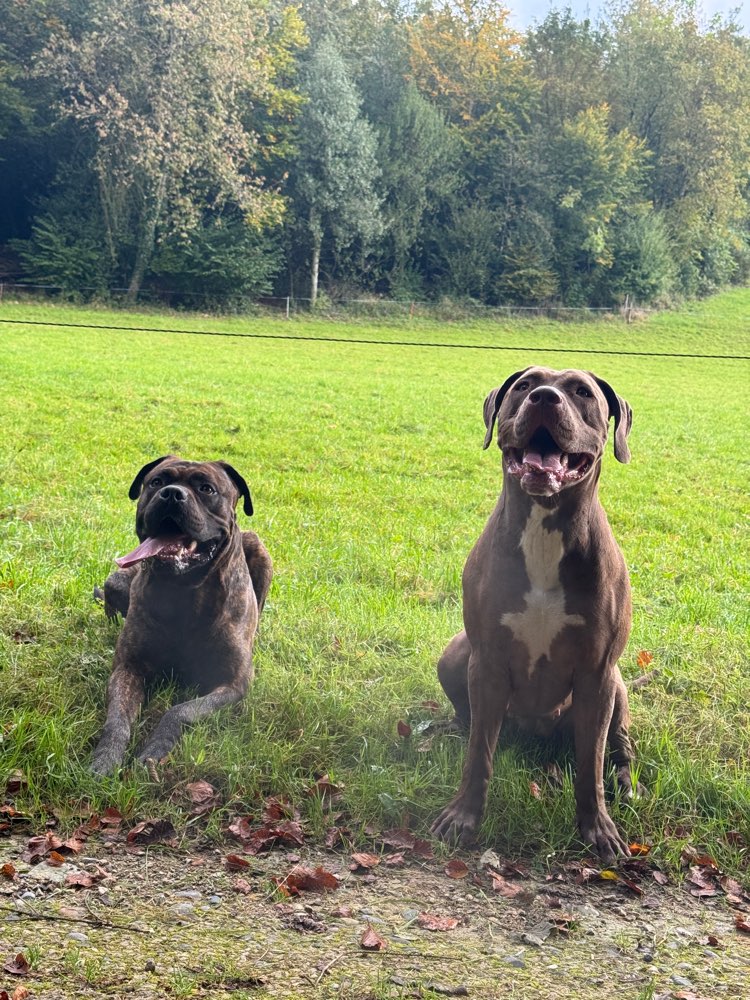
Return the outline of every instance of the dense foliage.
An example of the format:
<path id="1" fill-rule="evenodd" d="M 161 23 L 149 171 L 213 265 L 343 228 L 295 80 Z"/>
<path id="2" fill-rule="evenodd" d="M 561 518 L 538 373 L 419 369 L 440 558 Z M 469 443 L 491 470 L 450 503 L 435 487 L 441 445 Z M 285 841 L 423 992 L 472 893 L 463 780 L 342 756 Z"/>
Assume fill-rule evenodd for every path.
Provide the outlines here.
<path id="1" fill-rule="evenodd" d="M 352 296 L 365 292 L 406 299 L 449 296 L 488 303 L 617 305 L 626 298 L 646 305 L 745 281 L 750 273 L 750 42 L 730 19 L 705 23 L 692 0 L 616 0 L 598 25 L 557 9 L 523 35 L 512 30 L 505 6 L 493 0 L 171 0 L 0 0 L 0 266 L 4 275 L 57 286 L 77 295 L 172 293 L 171 302 L 233 309 L 270 293 L 316 298 L 318 282 L 329 295 Z"/>

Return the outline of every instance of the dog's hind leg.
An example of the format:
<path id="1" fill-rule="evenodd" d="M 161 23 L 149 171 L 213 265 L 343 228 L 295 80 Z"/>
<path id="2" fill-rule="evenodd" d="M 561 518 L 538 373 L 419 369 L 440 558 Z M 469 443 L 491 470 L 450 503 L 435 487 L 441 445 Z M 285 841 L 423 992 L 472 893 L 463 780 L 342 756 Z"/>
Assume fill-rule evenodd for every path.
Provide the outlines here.
<path id="1" fill-rule="evenodd" d="M 111 675 L 107 692 L 107 716 L 102 736 L 94 752 L 90 769 L 96 774 L 104 776 L 113 773 L 121 763 L 130 739 L 132 727 L 145 698 L 145 684 L 143 674 L 125 667 L 116 667 Z"/>
<path id="2" fill-rule="evenodd" d="M 242 535 L 242 540 L 244 555 L 250 574 L 257 601 L 259 614 L 262 610 L 270 587 L 273 575 L 272 560 L 266 548 L 256 533 L 251 531 L 245 531 Z"/>
<path id="3" fill-rule="evenodd" d="M 468 682 L 468 667 L 471 648 L 466 633 L 462 631 L 453 637 L 444 651 L 437 665 L 438 677 L 445 693 L 453 705 L 455 712 L 454 724 L 459 728 L 469 730 L 471 717 Z"/>

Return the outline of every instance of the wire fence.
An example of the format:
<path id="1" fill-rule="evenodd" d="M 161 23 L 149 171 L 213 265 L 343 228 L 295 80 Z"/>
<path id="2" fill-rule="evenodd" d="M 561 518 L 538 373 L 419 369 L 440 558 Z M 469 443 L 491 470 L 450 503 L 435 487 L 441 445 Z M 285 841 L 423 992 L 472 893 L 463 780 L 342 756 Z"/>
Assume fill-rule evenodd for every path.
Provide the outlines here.
<path id="1" fill-rule="evenodd" d="M 396 299 L 368 296 L 355 298 L 331 297 L 323 293 L 315 302 L 308 296 L 262 296 L 247 304 L 247 312 L 264 311 L 283 314 L 289 320 L 292 316 L 313 314 L 330 319 L 374 318 L 401 319 L 432 319 L 445 322 L 487 319 L 544 319 L 579 322 L 607 317 L 629 322 L 650 314 L 651 310 L 636 307 L 628 296 L 622 305 L 613 307 L 508 304 L 488 305 L 473 300 L 444 297 L 436 300 Z M 60 286 L 16 281 L 0 281 L 0 303 L 8 296 L 62 298 L 73 301 L 84 299 L 90 300 L 105 297 L 108 305 L 159 305 L 169 307 L 191 301 L 195 307 L 210 300 L 206 294 L 171 289 L 144 289 L 132 297 L 126 287 L 112 287 L 105 290 L 89 286 L 79 286 L 74 293 Z"/>

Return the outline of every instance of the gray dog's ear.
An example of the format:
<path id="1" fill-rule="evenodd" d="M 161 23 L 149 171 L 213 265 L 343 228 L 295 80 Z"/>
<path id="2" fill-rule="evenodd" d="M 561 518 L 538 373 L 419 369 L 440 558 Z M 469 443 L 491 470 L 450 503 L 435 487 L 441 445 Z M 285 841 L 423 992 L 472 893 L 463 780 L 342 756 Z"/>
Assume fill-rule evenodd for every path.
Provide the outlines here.
<path id="1" fill-rule="evenodd" d="M 529 370 L 528 365 L 527 368 L 516 372 L 506 379 L 502 385 L 494 389 L 489 393 L 484 402 L 484 421 L 487 429 L 484 441 L 483 448 L 485 451 L 490 445 L 492 440 L 494 428 L 498 412 L 504 397 L 510 387 L 524 372 Z"/>
<path id="2" fill-rule="evenodd" d="M 176 457 L 171 455 L 165 455 L 143 466 L 136 476 L 131 485 L 129 491 L 129 499 L 136 500 L 140 495 L 144 478 L 152 469 L 164 461 L 171 458 Z"/>
<path id="3" fill-rule="evenodd" d="M 614 419 L 614 453 L 617 460 L 625 464 L 630 461 L 631 455 L 627 441 L 632 425 L 632 410 L 629 404 L 613 390 L 607 382 L 593 375 L 593 377 L 604 394 L 609 408 L 609 417 Z"/>
<path id="4" fill-rule="evenodd" d="M 248 516 L 252 516 L 253 512 L 253 506 L 248 486 L 244 478 L 229 464 L 223 461 L 218 461 L 215 464 L 221 467 L 229 477 L 237 488 L 240 496 L 244 498 L 243 511 Z"/>

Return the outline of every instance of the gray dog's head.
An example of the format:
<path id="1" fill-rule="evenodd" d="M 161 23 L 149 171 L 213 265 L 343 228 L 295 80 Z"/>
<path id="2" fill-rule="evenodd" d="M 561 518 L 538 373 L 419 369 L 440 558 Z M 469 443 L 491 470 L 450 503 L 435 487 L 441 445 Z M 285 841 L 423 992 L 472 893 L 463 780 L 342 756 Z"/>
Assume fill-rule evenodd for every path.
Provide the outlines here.
<path id="1" fill-rule="evenodd" d="M 135 477 L 129 491 L 130 499 L 138 499 L 136 518 L 136 532 L 141 543 L 133 552 L 116 561 L 122 568 L 147 559 L 155 569 L 179 575 L 207 567 L 224 549 L 231 534 L 237 530 L 235 508 L 239 498 L 244 497 L 244 510 L 249 516 L 253 511 L 249 489 L 243 477 L 230 465 L 224 462 L 192 462 L 173 456 L 164 456 L 145 465 Z"/>
<path id="2" fill-rule="evenodd" d="M 521 489 L 530 495 L 550 496 L 583 482 L 598 472 L 607 437 L 609 418 L 615 418 L 614 453 L 619 462 L 626 463 L 631 459 L 627 439 L 632 423 L 632 409 L 606 382 L 589 372 L 571 369 L 559 371 L 541 367 L 531 367 L 510 376 L 503 384 L 488 395 L 483 406 L 486 431 L 484 448 L 491 443 L 496 420 L 498 427 L 498 444 L 502 451 L 506 474 L 519 482 Z"/>

